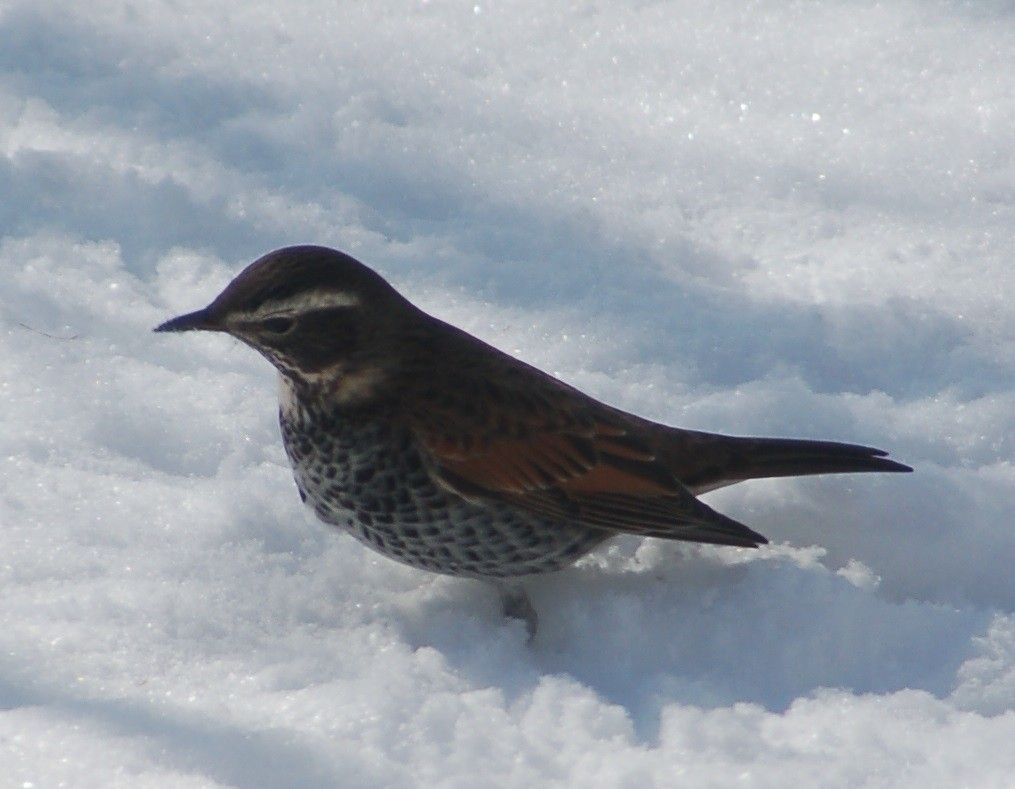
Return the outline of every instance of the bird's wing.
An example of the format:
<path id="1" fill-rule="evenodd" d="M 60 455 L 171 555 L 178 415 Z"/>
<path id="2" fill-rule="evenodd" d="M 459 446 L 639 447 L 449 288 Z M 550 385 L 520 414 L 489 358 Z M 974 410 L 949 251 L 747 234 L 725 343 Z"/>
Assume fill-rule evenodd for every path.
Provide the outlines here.
<path id="1" fill-rule="evenodd" d="M 482 395 L 440 404 L 414 416 L 409 424 L 439 483 L 465 498 L 481 501 L 498 500 L 553 520 L 573 520 L 593 528 L 692 541 L 753 547 L 768 541 L 764 537 L 697 500 L 656 455 L 646 441 L 626 424 L 622 413 L 602 405 L 552 379 L 543 379 L 540 386 L 529 377 L 522 387 L 486 382 Z"/>

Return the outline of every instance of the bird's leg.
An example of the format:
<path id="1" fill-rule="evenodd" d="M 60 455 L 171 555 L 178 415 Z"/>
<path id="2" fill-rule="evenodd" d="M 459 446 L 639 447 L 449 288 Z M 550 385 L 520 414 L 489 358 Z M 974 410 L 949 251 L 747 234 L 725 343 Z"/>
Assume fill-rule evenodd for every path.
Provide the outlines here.
<path id="1" fill-rule="evenodd" d="M 505 617 L 520 620 L 525 624 L 529 643 L 534 639 L 538 628 L 538 617 L 537 613 L 524 589 L 518 584 L 497 581 L 496 586 L 501 597 L 502 611 Z"/>

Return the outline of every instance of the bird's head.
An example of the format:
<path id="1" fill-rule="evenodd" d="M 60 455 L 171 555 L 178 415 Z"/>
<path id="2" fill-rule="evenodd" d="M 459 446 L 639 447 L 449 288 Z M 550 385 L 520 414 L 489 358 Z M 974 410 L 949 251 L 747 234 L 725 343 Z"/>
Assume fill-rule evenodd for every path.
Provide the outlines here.
<path id="1" fill-rule="evenodd" d="M 378 274 L 349 256 L 328 248 L 313 246 L 293 246 L 271 252 L 246 267 L 206 308 L 176 317 L 156 327 L 157 332 L 201 330 L 228 333 L 259 351 L 293 382 L 308 385 L 354 380 L 380 380 L 397 349 L 399 331 L 416 310 Z"/>

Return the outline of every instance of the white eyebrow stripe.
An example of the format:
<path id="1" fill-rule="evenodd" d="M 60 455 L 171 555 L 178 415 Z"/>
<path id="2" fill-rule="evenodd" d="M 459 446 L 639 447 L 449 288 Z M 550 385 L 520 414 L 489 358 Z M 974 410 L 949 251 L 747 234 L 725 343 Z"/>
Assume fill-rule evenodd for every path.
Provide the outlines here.
<path id="1" fill-rule="evenodd" d="M 259 320 L 273 316 L 291 315 L 320 309 L 354 307 L 359 306 L 361 302 L 358 296 L 348 292 L 332 291 L 314 291 L 301 294 L 282 300 L 272 300 L 262 303 L 256 310 L 249 314 L 250 320 Z"/>

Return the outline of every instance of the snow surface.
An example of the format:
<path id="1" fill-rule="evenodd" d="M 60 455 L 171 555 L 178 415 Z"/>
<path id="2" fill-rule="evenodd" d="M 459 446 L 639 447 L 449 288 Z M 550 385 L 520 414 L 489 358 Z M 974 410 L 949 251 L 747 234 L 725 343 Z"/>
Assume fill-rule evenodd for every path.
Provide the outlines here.
<path id="1" fill-rule="evenodd" d="M 1009 2 L 570 2 L 294 2 L 13 0 L 0 5 L 0 553 L 0 767 L 4 786 L 943 786 L 1010 786 L 1015 765 L 1015 263 L 1015 19 Z M 885 447 L 917 473 L 753 482 L 711 494 L 708 502 L 774 539 L 757 552 L 621 539 L 576 568 L 531 584 L 543 631 L 532 647 L 482 584 L 427 575 L 396 564 L 327 529 L 301 508 L 277 436 L 274 374 L 260 358 L 226 337 L 151 335 L 157 321 L 203 305 L 251 258 L 296 241 L 336 245 L 378 268 L 420 305 L 615 405 L 681 426 L 728 432 L 842 439 Z"/>

